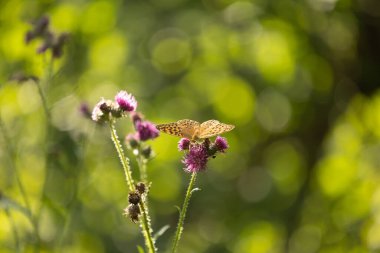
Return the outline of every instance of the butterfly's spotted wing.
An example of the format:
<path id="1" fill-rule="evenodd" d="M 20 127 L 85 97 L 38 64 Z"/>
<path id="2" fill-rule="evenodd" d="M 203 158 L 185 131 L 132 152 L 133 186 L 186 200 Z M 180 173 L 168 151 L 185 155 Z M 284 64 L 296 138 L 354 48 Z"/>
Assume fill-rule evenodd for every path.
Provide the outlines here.
<path id="1" fill-rule="evenodd" d="M 182 137 L 181 130 L 182 129 L 178 126 L 177 122 L 172 122 L 174 123 L 160 124 L 156 125 L 156 127 L 159 131 L 172 135 L 180 137 Z"/>
<path id="2" fill-rule="evenodd" d="M 198 132 L 200 127 L 200 123 L 196 121 L 187 119 L 183 119 L 185 120 L 181 120 L 177 121 L 177 125 L 180 127 L 182 136 L 183 137 L 190 139 L 194 139 L 193 138 Z"/>
<path id="3" fill-rule="evenodd" d="M 235 126 L 233 125 L 225 124 L 220 122 L 216 120 L 209 120 L 205 122 L 203 122 L 200 126 L 200 128 L 199 133 L 197 137 L 200 138 L 207 138 L 215 136 L 232 130 Z"/>

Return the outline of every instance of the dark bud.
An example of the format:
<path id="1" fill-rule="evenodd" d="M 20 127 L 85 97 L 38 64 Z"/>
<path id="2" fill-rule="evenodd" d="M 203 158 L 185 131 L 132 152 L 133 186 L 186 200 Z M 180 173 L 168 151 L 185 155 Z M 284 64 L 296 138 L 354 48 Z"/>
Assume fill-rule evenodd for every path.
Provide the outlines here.
<path id="1" fill-rule="evenodd" d="M 133 149 L 137 149 L 139 145 L 139 141 L 137 135 L 138 134 L 133 134 L 131 133 L 127 135 L 125 139 L 125 142 L 128 147 L 128 148 Z"/>
<path id="2" fill-rule="evenodd" d="M 132 222 L 136 223 L 139 219 L 140 209 L 138 205 L 130 204 L 125 210 L 124 208 L 125 213 L 124 214 L 130 218 Z"/>
<path id="3" fill-rule="evenodd" d="M 35 38 L 35 33 L 34 35 L 33 31 L 28 31 L 25 36 L 25 43 L 28 44 Z"/>
<path id="4" fill-rule="evenodd" d="M 142 156 L 146 159 L 149 159 L 150 158 L 152 154 L 152 150 L 150 146 L 147 147 L 142 149 L 141 152 Z"/>
<path id="5" fill-rule="evenodd" d="M 63 52 L 63 47 L 65 43 L 68 39 L 69 38 L 69 34 L 67 33 L 61 33 L 53 44 L 52 47 L 52 53 L 54 58 L 60 58 L 62 56 Z"/>
<path id="6" fill-rule="evenodd" d="M 35 22 L 34 32 L 36 36 L 43 36 L 47 30 L 49 25 L 49 18 L 46 16 L 44 16 Z"/>
<path id="7" fill-rule="evenodd" d="M 83 117 L 91 119 L 92 113 L 87 103 L 82 103 L 79 108 L 79 110 L 81 114 Z"/>
<path id="8" fill-rule="evenodd" d="M 136 184 L 136 188 L 137 190 L 141 195 L 145 193 L 146 191 L 146 187 L 144 183 L 140 182 Z"/>
<path id="9" fill-rule="evenodd" d="M 141 201 L 141 197 L 139 193 L 137 192 L 130 192 L 128 196 L 128 200 L 130 204 L 132 204 L 136 205 Z"/>
<path id="10" fill-rule="evenodd" d="M 35 82 L 37 82 L 40 80 L 35 76 L 31 75 L 27 75 L 21 72 L 20 72 L 13 74 L 9 79 L 9 81 L 15 81 L 19 83 L 21 83 L 31 80 Z"/>
<path id="11" fill-rule="evenodd" d="M 131 111 L 130 116 L 134 125 L 135 129 L 137 129 L 137 124 L 141 122 L 143 118 L 143 115 L 140 113 L 136 112 L 132 112 Z"/>
<path id="12" fill-rule="evenodd" d="M 109 102 L 107 101 L 104 102 L 99 106 L 100 110 L 104 113 L 109 113 L 111 110 L 111 106 Z"/>

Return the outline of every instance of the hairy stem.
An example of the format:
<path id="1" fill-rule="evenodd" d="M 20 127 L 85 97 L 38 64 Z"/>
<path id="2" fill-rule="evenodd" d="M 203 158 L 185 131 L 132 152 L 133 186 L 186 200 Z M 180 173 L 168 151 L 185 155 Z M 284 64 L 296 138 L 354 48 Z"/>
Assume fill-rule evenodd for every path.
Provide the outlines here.
<path id="1" fill-rule="evenodd" d="M 140 181 L 146 184 L 148 183 L 146 163 L 145 159 L 141 153 L 142 151 L 140 143 L 138 147 L 138 151 L 137 160 L 136 158 L 139 167 L 140 175 Z"/>
<path id="2" fill-rule="evenodd" d="M 130 168 L 129 163 L 129 159 L 125 155 L 117 134 L 114 123 L 111 119 L 109 124 L 111 133 L 111 138 L 114 144 L 122 165 L 128 186 L 130 191 L 135 191 L 135 187 Z M 142 219 L 140 220 L 140 224 L 147 248 L 149 253 L 155 253 L 156 251 L 152 234 L 152 230 L 150 224 L 150 219 L 148 215 L 148 211 L 144 201 L 142 201 L 139 205 L 142 215 Z"/>
<path id="3" fill-rule="evenodd" d="M 129 160 L 124 154 L 124 152 L 118 137 L 117 134 L 114 123 L 111 120 L 109 124 L 111 133 L 111 138 L 113 142 L 119 157 L 121 163 L 123 168 L 127 183 L 128 186 L 130 191 L 134 191 L 135 187 L 131 172 L 131 170 L 129 164 Z"/>
<path id="4" fill-rule="evenodd" d="M 184 221 L 189 203 L 190 199 L 192 194 L 193 186 L 196 180 L 196 172 L 193 172 L 187 190 L 184 202 L 181 210 L 179 219 L 175 235 L 173 242 L 172 251 L 172 253 L 175 253 L 177 250 L 178 244 L 182 234 L 183 230 Z"/>

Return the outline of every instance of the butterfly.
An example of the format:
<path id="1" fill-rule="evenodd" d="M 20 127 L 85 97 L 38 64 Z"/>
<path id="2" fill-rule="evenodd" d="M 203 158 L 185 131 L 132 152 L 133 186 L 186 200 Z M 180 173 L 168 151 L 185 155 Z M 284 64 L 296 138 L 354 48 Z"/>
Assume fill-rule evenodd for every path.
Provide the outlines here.
<path id="1" fill-rule="evenodd" d="M 209 120 L 202 123 L 192 120 L 188 119 L 184 119 L 176 122 L 164 124 L 159 124 L 155 127 L 160 131 L 172 135 L 180 137 L 187 138 L 193 141 L 196 140 L 203 139 L 215 136 L 232 130 L 236 126 L 222 123 L 216 120 Z"/>

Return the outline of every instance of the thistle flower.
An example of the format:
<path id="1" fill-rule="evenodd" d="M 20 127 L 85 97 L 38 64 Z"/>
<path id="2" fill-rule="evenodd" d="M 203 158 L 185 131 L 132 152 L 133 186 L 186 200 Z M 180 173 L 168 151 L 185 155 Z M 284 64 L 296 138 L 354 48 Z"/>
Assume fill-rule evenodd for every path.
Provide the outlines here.
<path id="1" fill-rule="evenodd" d="M 208 151 L 206 147 L 202 144 L 194 144 L 196 145 L 191 145 L 189 151 L 185 156 L 182 162 L 186 167 L 183 169 L 188 172 L 199 172 L 205 170 L 206 168 L 207 163 L 208 159 Z"/>
<path id="2" fill-rule="evenodd" d="M 186 138 L 182 138 L 178 143 L 178 150 L 181 151 L 188 150 L 190 146 L 190 140 Z"/>
<path id="3" fill-rule="evenodd" d="M 93 110 L 91 118 L 95 121 L 99 123 L 102 123 L 110 120 L 110 116 L 112 116 L 116 118 L 121 117 L 120 111 L 113 101 L 102 98 L 100 102 L 97 103 Z"/>
<path id="4" fill-rule="evenodd" d="M 139 139 L 142 141 L 147 141 L 145 140 L 153 139 L 159 136 L 159 132 L 156 128 L 151 122 L 147 121 L 138 121 L 136 125 L 136 129 L 138 132 Z"/>
<path id="5" fill-rule="evenodd" d="M 214 142 L 214 144 L 213 144 L 216 150 L 216 151 L 221 152 L 225 152 L 228 148 L 229 147 L 226 138 L 225 138 L 218 136 L 217 136 Z"/>
<path id="6" fill-rule="evenodd" d="M 103 97 L 95 106 L 92 112 L 92 116 L 91 117 L 94 121 L 99 123 L 104 122 L 108 120 L 108 114 L 104 112 L 104 108 L 107 103 L 113 102 L 111 101 L 106 101 Z"/>
<path id="7" fill-rule="evenodd" d="M 133 95 L 124 91 L 120 91 L 115 97 L 115 99 L 120 108 L 124 111 L 131 112 L 136 110 L 137 106 L 137 102 Z"/>

